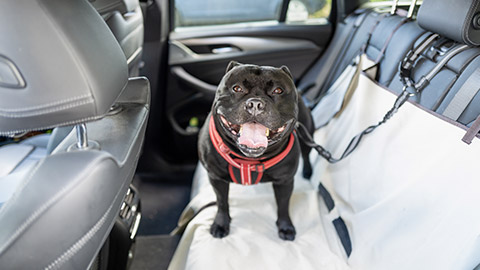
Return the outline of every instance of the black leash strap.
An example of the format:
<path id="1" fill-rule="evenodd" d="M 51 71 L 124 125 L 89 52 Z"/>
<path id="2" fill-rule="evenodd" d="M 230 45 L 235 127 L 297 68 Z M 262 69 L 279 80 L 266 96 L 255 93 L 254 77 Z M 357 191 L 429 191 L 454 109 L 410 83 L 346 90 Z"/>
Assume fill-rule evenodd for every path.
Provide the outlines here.
<path id="1" fill-rule="evenodd" d="M 402 92 L 397 98 L 392 108 L 384 115 L 383 119 L 376 124 L 370 126 L 352 138 L 343 153 L 339 158 L 334 158 L 330 152 L 320 145 L 316 144 L 312 137 L 306 128 L 302 123 L 297 122 L 297 126 L 299 137 L 303 140 L 305 144 L 317 151 L 319 155 L 325 158 L 330 163 L 334 164 L 342 160 L 351 154 L 358 146 L 365 135 L 369 134 L 379 127 L 387 122 L 409 98 L 418 94 L 427 86 L 430 81 L 446 64 L 452 57 L 469 48 L 465 45 L 461 45 L 453 48 L 445 55 L 443 59 L 436 64 L 430 72 L 421 78 L 419 82 L 414 82 L 411 76 L 411 70 L 419 56 L 439 37 L 436 33 L 424 39 L 417 47 L 410 51 L 400 65 L 400 76 L 404 86 Z"/>
<path id="2" fill-rule="evenodd" d="M 412 95 L 408 91 L 404 90 L 397 98 L 395 102 L 393 107 L 386 113 L 381 121 L 374 125 L 371 125 L 351 139 L 347 147 L 344 151 L 340 158 L 334 158 L 330 152 L 320 145 L 316 144 L 305 126 L 301 123 L 297 121 L 297 128 L 299 136 L 304 142 L 308 146 L 316 150 L 320 156 L 324 157 L 328 162 L 333 164 L 338 162 L 342 160 L 351 154 L 358 146 L 364 136 L 374 131 L 378 127 L 383 124 L 387 122 L 398 110 Z"/>

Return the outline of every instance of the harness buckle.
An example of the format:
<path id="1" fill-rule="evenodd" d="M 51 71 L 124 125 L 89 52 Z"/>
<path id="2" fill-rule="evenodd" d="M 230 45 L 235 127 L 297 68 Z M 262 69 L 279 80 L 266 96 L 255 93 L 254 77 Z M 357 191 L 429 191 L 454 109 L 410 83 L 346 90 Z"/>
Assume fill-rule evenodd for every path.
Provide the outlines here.
<path id="1" fill-rule="evenodd" d="M 262 163 L 258 164 L 255 165 L 255 170 L 257 173 L 261 173 L 265 171 L 265 165 Z"/>
<path id="2" fill-rule="evenodd" d="M 219 147 L 220 151 L 221 151 L 226 154 L 229 154 L 231 150 L 223 143 L 219 143 Z"/>

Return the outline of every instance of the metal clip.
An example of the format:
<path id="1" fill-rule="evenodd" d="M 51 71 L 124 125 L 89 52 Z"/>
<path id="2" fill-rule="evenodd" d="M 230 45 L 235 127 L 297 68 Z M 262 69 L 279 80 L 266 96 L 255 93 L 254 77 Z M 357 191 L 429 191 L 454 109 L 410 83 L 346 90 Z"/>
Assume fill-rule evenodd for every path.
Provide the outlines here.
<path id="1" fill-rule="evenodd" d="M 408 97 L 410 97 L 414 96 L 420 92 L 412 85 L 408 86 L 410 85 L 404 85 L 403 89 L 402 90 L 402 94 L 404 93 L 408 93 Z M 413 89 L 413 91 L 411 90 L 409 89 Z"/>

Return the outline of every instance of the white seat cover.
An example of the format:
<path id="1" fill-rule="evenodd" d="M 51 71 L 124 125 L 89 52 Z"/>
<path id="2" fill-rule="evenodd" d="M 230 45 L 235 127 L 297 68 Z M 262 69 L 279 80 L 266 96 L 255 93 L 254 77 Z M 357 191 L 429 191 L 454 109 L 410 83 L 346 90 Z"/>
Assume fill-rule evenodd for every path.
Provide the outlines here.
<path id="1" fill-rule="evenodd" d="M 220 240 L 213 238 L 208 232 L 217 208 L 211 207 L 203 211 L 189 224 L 172 261 L 170 269 L 403 269 L 472 269 L 480 262 L 480 217 L 475 209 L 480 205 L 480 178 L 478 174 L 480 143 L 476 139 L 470 146 L 461 141 L 465 131 L 426 112 L 407 102 L 392 119 L 364 138 L 358 148 L 344 161 L 331 165 L 311 151 L 314 162 L 314 173 L 310 184 L 297 175 L 290 211 L 297 230 L 297 237 L 294 242 L 284 242 L 275 234 L 276 207 L 270 184 L 248 187 L 231 184 L 230 203 L 232 220 L 230 236 Z M 396 97 L 361 74 L 358 87 L 348 106 L 339 118 L 333 120 L 315 134 L 316 141 L 333 152 L 335 157 L 340 156 L 351 138 L 368 126 L 377 123 L 393 104 Z M 353 247 L 352 255 L 347 259 L 331 222 L 336 216 L 327 214 L 325 206 L 314 189 L 321 180 L 335 198 L 336 208 L 345 221 L 349 230 Z M 216 198 L 201 167 L 196 174 L 196 194 L 189 207 L 195 210 Z"/>

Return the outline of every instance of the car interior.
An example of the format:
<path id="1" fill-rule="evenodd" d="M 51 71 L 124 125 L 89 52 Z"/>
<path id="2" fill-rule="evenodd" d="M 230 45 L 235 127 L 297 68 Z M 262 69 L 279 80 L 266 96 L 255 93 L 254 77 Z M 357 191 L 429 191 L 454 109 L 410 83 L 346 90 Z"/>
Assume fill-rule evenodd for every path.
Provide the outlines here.
<path id="1" fill-rule="evenodd" d="M 227 14 L 228 5 L 219 1 L 164 0 L 4 0 L 0 13 L 0 269 L 371 269 L 480 269 L 480 217 L 474 209 L 480 202 L 478 172 L 480 116 L 480 2 L 476 0 L 371 1 L 365 0 L 274 0 L 257 5 L 268 12 L 257 12 L 254 1 L 244 1 L 245 11 Z M 298 234 L 294 241 L 279 240 L 275 230 L 276 206 L 271 183 L 246 186 L 231 183 L 229 199 L 232 221 L 230 235 L 222 239 L 212 238 L 209 230 L 216 213 L 216 199 L 205 169 L 198 161 L 198 132 L 205 122 L 229 61 L 275 67 L 285 65 L 291 71 L 298 95 L 311 110 L 316 129 L 311 144 L 312 176 L 306 180 L 298 170 L 289 209 Z"/>

